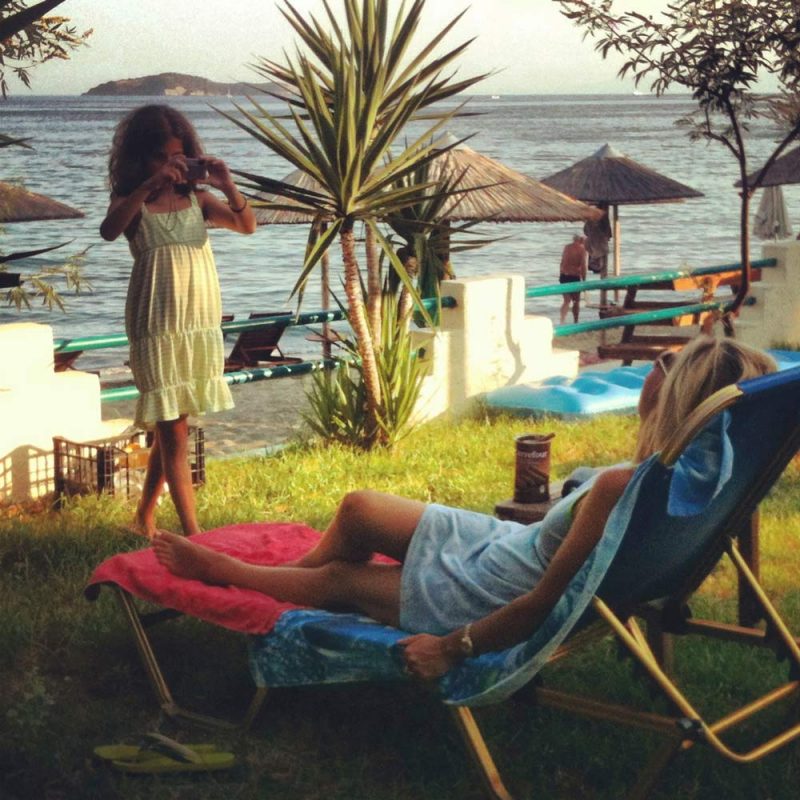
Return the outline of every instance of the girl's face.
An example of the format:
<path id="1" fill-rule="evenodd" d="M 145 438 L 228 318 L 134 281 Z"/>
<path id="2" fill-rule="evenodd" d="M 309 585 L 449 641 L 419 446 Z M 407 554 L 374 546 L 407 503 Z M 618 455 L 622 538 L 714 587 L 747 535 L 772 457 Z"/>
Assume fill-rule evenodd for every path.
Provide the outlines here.
<path id="1" fill-rule="evenodd" d="M 147 159 L 146 166 L 147 177 L 149 177 L 155 174 L 175 155 L 184 155 L 183 141 L 176 137 L 172 137 L 167 140 L 162 148 L 153 154 Z"/>

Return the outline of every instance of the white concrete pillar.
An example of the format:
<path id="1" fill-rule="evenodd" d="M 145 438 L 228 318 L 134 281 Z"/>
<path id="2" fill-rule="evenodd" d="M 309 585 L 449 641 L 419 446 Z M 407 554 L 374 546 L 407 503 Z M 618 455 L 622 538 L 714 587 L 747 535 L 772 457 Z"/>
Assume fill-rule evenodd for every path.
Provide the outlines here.
<path id="1" fill-rule="evenodd" d="M 742 307 L 736 326 L 737 335 L 743 342 L 764 349 L 785 346 L 800 348 L 800 242 L 794 239 L 765 243 L 761 252 L 764 258 L 776 258 L 778 266 L 762 269 L 762 281 L 752 283 L 751 296 L 756 304 Z"/>
<path id="2" fill-rule="evenodd" d="M 115 420 L 110 424 L 101 421 L 100 381 L 97 375 L 75 370 L 58 373 L 53 372 L 53 334 L 50 326 L 27 322 L 0 325 L 0 502 L 18 502 L 44 495 L 53 490 L 52 440 L 55 435 L 80 442 L 114 437 L 130 424 L 132 420 Z"/>
<path id="3" fill-rule="evenodd" d="M 517 275 L 494 275 L 441 282 L 441 295 L 455 298 L 456 308 L 443 310 L 439 331 L 424 329 L 414 333 L 416 345 L 423 347 L 427 374 L 418 408 L 418 419 L 430 419 L 447 412 L 461 411 L 485 393 L 499 387 L 531 382 L 555 375 L 574 376 L 578 370 L 578 352 L 553 350 L 553 325 L 547 317 L 525 315 L 525 289 L 523 276 Z"/>

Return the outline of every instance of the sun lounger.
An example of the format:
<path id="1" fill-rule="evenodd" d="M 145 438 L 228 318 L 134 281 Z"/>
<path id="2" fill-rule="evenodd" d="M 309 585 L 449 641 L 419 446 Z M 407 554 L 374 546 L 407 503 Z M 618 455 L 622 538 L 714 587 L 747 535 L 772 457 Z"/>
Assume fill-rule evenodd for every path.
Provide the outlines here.
<path id="1" fill-rule="evenodd" d="M 60 372 L 75 369 L 74 365 L 77 360 L 85 351 L 81 350 L 65 352 L 54 351 L 54 372 Z"/>
<path id="2" fill-rule="evenodd" d="M 225 372 L 235 371 L 252 367 L 299 363 L 303 359 L 294 357 L 288 357 L 284 355 L 279 346 L 279 342 L 286 327 L 287 323 L 279 323 L 262 329 L 245 331 L 241 332 L 225 362 Z M 278 312 L 256 312 L 250 314 L 249 319 L 264 319 L 287 316 L 289 312 L 280 311 Z"/>
<path id="3" fill-rule="evenodd" d="M 640 465 L 610 517 L 600 541 L 543 624 L 527 641 L 501 652 L 486 653 L 464 662 L 438 681 L 439 696 L 449 706 L 480 771 L 489 795 L 497 800 L 510 800 L 470 708 L 501 702 L 524 689 L 537 703 L 663 734 L 667 744 L 657 752 L 634 789 L 634 797 L 647 797 L 663 768 L 679 753 L 702 743 L 736 764 L 752 763 L 800 737 L 796 715 L 777 734 L 747 750 L 738 750 L 727 742 L 727 734 L 762 709 L 800 694 L 800 648 L 737 549 L 736 537 L 747 529 L 758 504 L 800 448 L 800 371 L 799 367 L 723 389 L 693 412 L 665 450 Z M 249 637 L 251 671 L 258 690 L 246 722 L 253 716 L 268 687 L 364 681 L 407 682 L 396 642 L 407 634 L 357 615 L 302 609 L 279 609 L 273 601 L 272 611 L 278 620 L 267 634 Z M 707 721 L 657 659 L 636 619 L 643 617 L 658 635 L 703 634 L 762 647 L 763 659 L 784 659 L 789 679 L 757 700 L 750 700 L 716 721 Z M 539 674 L 550 661 L 564 659 L 579 647 L 589 633 L 605 626 L 636 665 L 631 676 L 666 701 L 657 711 L 632 709 L 622 705 L 546 688 Z M 220 613 L 221 596 L 200 604 L 189 585 L 174 595 L 158 593 L 158 584 L 164 580 L 151 551 L 117 556 L 97 568 L 87 591 L 96 594 L 102 584 L 112 585 L 135 631 L 137 643 L 164 711 L 174 716 L 189 715 L 174 704 L 131 594 L 209 619 Z M 692 619 L 688 611 L 690 597 L 726 552 L 757 600 L 766 628 L 752 628 Z M 248 533 L 230 530 L 203 534 L 208 545 L 236 549 L 249 560 Z M 227 609 L 241 602 L 266 601 L 226 587 L 204 587 L 201 591 L 226 592 Z M 272 537 L 263 525 L 259 535 L 278 542 L 297 539 L 296 548 L 309 547 L 314 533 Z M 720 667 L 710 685 L 725 677 L 725 662 L 715 665 L 712 658 L 707 665 Z M 260 608 L 252 621 L 259 624 L 266 612 Z"/>

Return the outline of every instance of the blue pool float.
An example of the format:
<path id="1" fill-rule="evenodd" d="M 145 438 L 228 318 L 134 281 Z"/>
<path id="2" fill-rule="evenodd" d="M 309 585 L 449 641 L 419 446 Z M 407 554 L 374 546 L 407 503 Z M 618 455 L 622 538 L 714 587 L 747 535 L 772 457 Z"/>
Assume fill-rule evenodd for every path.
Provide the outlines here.
<path id="1" fill-rule="evenodd" d="M 485 401 L 489 408 L 523 416 L 553 415 L 567 418 L 589 416 L 602 413 L 632 413 L 636 411 L 642 386 L 652 367 L 652 363 L 628 367 L 619 367 L 608 370 L 585 370 L 576 377 L 554 376 L 535 386 L 523 384 L 496 389 L 485 394 Z M 770 350 L 770 354 L 777 361 L 779 371 L 800 365 L 800 351 Z"/>

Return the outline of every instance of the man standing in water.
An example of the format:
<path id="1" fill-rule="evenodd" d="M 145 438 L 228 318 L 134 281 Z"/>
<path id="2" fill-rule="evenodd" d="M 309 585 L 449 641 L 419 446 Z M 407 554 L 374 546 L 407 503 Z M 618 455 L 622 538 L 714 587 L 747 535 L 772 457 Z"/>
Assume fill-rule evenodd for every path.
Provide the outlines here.
<path id="1" fill-rule="evenodd" d="M 573 241 L 565 246 L 561 256 L 559 282 L 563 284 L 578 283 L 586 280 L 587 270 L 588 254 L 584 244 L 584 237 L 579 234 L 573 235 Z M 574 322 L 578 323 L 580 306 L 580 291 L 564 293 L 560 314 L 560 323 L 564 324 L 570 304 L 571 302 Z"/>

